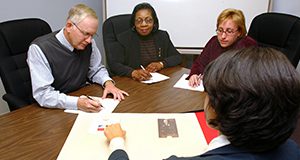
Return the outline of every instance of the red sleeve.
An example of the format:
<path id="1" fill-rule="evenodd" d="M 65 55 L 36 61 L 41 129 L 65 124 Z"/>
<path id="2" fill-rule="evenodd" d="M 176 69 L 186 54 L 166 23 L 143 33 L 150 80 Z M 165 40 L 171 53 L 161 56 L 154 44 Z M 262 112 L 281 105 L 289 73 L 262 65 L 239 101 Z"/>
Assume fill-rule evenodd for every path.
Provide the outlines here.
<path id="1" fill-rule="evenodd" d="M 205 46 L 201 54 L 197 57 L 193 63 L 190 74 L 189 75 L 187 78 L 188 79 L 194 74 L 200 75 L 198 74 L 203 74 L 204 70 L 206 66 L 207 65 L 212 61 L 212 57 L 214 57 L 214 50 L 218 50 L 217 47 L 218 49 L 217 44 L 218 46 L 217 37 L 215 36 L 211 38 Z"/>

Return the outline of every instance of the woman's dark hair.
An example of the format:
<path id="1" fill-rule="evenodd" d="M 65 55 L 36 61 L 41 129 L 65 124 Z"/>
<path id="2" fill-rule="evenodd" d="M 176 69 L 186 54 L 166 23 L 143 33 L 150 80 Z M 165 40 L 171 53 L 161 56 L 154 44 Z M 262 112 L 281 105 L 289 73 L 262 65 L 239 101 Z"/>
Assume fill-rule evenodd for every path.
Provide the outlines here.
<path id="1" fill-rule="evenodd" d="M 152 32 L 153 33 L 157 31 L 159 27 L 159 23 L 158 18 L 154 9 L 149 3 L 147 3 L 143 2 L 145 3 L 141 3 L 137 5 L 136 5 L 132 13 L 130 23 L 131 28 L 135 30 L 135 21 L 136 13 L 141 10 L 144 9 L 150 10 L 151 12 L 152 17 L 154 21 L 154 24 Z"/>
<path id="2" fill-rule="evenodd" d="M 299 74 L 284 54 L 276 50 L 269 48 L 252 47 L 239 50 L 232 50 L 224 53 L 206 67 L 203 82 L 209 97 L 209 106 L 215 110 L 216 114 L 216 118 L 207 122 L 214 125 L 221 133 L 227 137 L 231 144 L 237 147 L 243 148 L 253 152 L 261 152 L 270 150 L 277 147 L 288 139 L 294 130 L 296 126 L 300 103 L 300 78 Z"/>

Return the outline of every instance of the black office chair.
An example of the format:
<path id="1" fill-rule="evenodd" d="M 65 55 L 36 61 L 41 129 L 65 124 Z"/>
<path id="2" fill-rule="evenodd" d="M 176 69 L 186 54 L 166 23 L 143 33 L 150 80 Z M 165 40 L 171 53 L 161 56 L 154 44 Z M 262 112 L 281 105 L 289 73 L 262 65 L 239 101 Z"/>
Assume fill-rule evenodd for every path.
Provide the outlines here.
<path id="1" fill-rule="evenodd" d="M 110 17 L 103 23 L 103 40 L 106 56 L 108 63 L 110 62 L 111 58 L 111 48 L 114 47 L 115 44 L 118 43 L 117 39 L 117 35 L 129 29 L 130 29 L 130 22 L 131 14 L 121 14 L 123 15 L 118 15 Z M 110 73 L 111 75 L 113 74 L 111 73 Z M 108 68 L 109 70 L 109 67 Z"/>
<path id="2" fill-rule="evenodd" d="M 29 104 L 35 102 L 32 96 L 31 80 L 30 77 L 29 68 L 26 61 L 27 55 L 27 51 L 31 42 L 36 38 L 40 36 L 51 32 L 51 29 L 48 23 L 40 19 L 31 18 L 29 19 L 25 19 L 13 20 L 0 23 L 0 74 L 2 82 L 6 92 L 2 97 L 8 104 L 11 111 L 15 110 Z"/>
<path id="3" fill-rule="evenodd" d="M 264 13 L 259 15 L 255 17 L 251 23 L 249 30 L 248 35 L 256 40 L 260 46 L 272 47 L 279 50 L 285 54 L 296 68 L 300 58 L 300 18 L 295 16 L 281 13 L 268 12 L 270 13 Z"/>

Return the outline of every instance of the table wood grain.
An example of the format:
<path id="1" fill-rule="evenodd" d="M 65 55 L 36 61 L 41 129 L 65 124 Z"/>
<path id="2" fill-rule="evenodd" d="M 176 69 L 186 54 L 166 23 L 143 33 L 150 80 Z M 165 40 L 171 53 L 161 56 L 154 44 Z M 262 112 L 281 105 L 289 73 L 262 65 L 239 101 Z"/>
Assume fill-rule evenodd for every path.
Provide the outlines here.
<path id="1" fill-rule="evenodd" d="M 77 116 L 76 114 L 65 113 L 62 109 L 49 109 L 40 107 L 38 104 L 33 104 L 1 116 L 0 117 L 0 160 L 13 159 L 44 159 L 56 159 L 70 131 Z M 173 88 L 174 85 L 184 73 L 189 73 L 189 69 L 183 68 L 178 66 L 162 70 L 161 73 L 170 77 L 170 79 L 168 80 L 153 84 L 145 84 L 138 82 L 126 77 L 113 77 L 117 87 L 124 90 L 130 94 L 127 98 L 118 105 L 114 112 L 123 113 L 171 113 L 188 112 L 202 110 L 203 108 L 204 93 L 175 88 Z M 102 96 L 103 90 L 101 86 L 96 84 L 91 84 L 72 93 L 69 95 L 79 96 L 85 94 L 93 96 Z"/>

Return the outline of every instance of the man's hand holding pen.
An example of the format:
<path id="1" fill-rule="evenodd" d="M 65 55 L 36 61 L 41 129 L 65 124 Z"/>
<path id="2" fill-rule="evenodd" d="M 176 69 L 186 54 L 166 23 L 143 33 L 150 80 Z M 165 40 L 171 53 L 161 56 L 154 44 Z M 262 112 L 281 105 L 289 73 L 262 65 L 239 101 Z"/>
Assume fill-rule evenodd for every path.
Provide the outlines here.
<path id="1" fill-rule="evenodd" d="M 83 96 L 80 96 L 78 99 L 77 103 L 78 109 L 86 112 L 98 112 L 102 110 L 102 106 L 101 106 L 100 102 L 87 95 Z"/>

